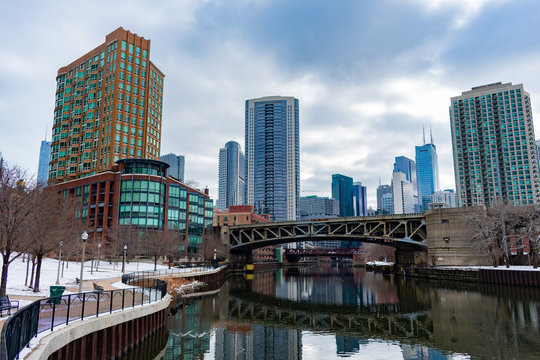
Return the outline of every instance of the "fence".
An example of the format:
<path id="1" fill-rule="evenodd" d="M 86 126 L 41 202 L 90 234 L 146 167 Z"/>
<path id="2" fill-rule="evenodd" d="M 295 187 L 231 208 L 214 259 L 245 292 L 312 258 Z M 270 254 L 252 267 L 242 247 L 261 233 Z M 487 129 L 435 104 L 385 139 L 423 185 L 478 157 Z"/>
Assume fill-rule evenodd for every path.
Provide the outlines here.
<path id="1" fill-rule="evenodd" d="M 0 360 L 12 360 L 19 357 L 19 353 L 27 346 L 32 338 L 47 330 L 53 331 L 55 327 L 66 325 L 75 320 L 83 320 L 89 317 L 97 317 L 101 314 L 109 314 L 113 312 L 160 300 L 167 294 L 167 284 L 164 280 L 133 277 L 124 281 L 124 275 L 122 281 L 126 284 L 136 283 L 138 287 L 106 291 L 98 291 L 72 294 L 42 299 L 34 302 L 16 312 L 4 323 L 0 338 Z"/>
<path id="2" fill-rule="evenodd" d="M 181 274 L 185 274 L 194 275 L 199 272 L 205 272 L 214 268 L 202 267 L 198 267 L 194 268 L 175 268 L 159 270 L 153 271 L 154 270 L 140 271 L 136 272 L 122 275 L 122 282 L 126 284 L 130 284 L 134 280 L 138 279 L 155 277 L 164 275 Z"/>

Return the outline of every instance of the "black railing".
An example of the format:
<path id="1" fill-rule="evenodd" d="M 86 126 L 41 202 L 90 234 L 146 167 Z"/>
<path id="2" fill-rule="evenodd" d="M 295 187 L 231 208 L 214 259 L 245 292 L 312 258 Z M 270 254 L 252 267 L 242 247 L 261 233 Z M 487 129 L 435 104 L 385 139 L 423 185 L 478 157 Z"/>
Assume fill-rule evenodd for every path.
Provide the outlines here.
<path id="1" fill-rule="evenodd" d="M 155 277 L 156 276 L 167 275 L 182 274 L 191 275 L 195 275 L 200 272 L 207 272 L 215 268 L 211 268 L 202 266 L 201 267 L 187 268 L 177 268 L 165 269 L 153 271 L 154 270 L 140 271 L 122 275 L 122 282 L 126 284 L 131 284 L 132 281 L 138 279 Z"/>
<path id="2" fill-rule="evenodd" d="M 167 283 L 163 280 L 147 278 L 134 277 L 124 280 L 124 275 L 122 281 L 126 284 L 137 286 L 132 288 L 104 291 L 98 291 L 72 294 L 42 299 L 34 302 L 16 312 L 4 323 L 0 337 L 0 360 L 12 360 L 19 357 L 19 353 L 27 346 L 32 338 L 47 330 L 53 331 L 55 327 L 68 324 L 76 320 L 83 320 L 90 317 L 97 317 L 101 314 L 107 314 L 160 300 L 167 294 Z"/>

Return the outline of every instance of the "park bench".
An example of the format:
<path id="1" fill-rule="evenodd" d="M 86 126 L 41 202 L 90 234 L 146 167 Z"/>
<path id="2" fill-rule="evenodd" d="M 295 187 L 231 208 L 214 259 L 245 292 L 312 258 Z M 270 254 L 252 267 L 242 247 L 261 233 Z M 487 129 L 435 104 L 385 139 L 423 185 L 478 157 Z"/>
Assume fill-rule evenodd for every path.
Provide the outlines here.
<path id="1" fill-rule="evenodd" d="M 93 287 L 95 291 L 102 292 L 104 291 L 104 288 L 101 286 L 95 283 L 93 283 Z"/>
<path id="2" fill-rule="evenodd" d="M 3 295 L 5 296 L 0 296 L 0 316 L 2 316 L 4 310 L 8 310 L 8 315 L 11 315 L 11 309 L 19 309 L 19 302 L 17 301 L 10 301 L 8 295 Z"/>

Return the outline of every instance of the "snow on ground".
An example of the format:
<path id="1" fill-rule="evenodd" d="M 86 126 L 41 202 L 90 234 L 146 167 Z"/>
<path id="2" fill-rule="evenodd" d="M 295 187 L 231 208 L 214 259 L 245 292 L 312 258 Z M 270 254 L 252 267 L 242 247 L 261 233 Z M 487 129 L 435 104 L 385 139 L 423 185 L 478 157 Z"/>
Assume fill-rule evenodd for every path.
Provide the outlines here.
<path id="1" fill-rule="evenodd" d="M 8 269 L 7 294 L 9 295 L 49 297 L 49 286 L 56 285 L 58 266 L 58 262 L 56 259 L 44 258 L 42 264 L 40 282 L 40 292 L 35 293 L 25 285 L 27 262 L 22 262 L 22 255 L 10 264 Z M 91 261 L 85 262 L 83 280 L 95 280 L 121 277 L 122 274 L 121 269 L 122 263 L 110 263 L 107 261 L 100 261 L 100 265 L 97 272 L 95 268 L 92 275 L 90 269 Z M 80 276 L 80 262 L 70 262 L 65 264 L 62 278 L 62 268 L 60 268 L 60 285 L 67 286 L 76 287 L 75 278 Z M 135 262 L 131 261 L 125 265 L 126 273 L 154 269 L 154 263 Z M 159 270 L 169 268 L 166 266 L 158 264 L 157 269 Z M 29 273 L 31 273 L 31 262 L 29 268 Z M 0 264 L 2 264 L 2 260 L 0 256 Z M 66 290 L 65 294 L 70 293 Z"/>
<path id="2" fill-rule="evenodd" d="M 450 269 L 473 270 L 485 269 L 490 270 L 501 270 L 524 271 L 540 271 L 540 268 L 535 268 L 534 269 L 532 265 L 522 265 L 516 266 L 518 265 L 512 265 L 508 268 L 505 267 L 505 265 L 499 265 L 498 267 L 490 266 L 437 266 L 438 269 Z"/>
<path id="3" fill-rule="evenodd" d="M 385 266 L 390 266 L 394 265 L 394 262 L 378 261 L 368 261 L 370 262 L 366 262 L 366 265 Z"/>

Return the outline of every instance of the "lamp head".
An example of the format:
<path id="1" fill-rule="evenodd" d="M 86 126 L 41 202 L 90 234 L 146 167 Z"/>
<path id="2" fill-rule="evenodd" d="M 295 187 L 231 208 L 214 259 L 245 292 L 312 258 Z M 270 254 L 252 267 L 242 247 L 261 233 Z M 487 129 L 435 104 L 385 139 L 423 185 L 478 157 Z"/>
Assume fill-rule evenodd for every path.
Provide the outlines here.
<path id="1" fill-rule="evenodd" d="M 88 238 L 88 233 L 85 231 L 84 231 L 81 236 L 81 237 L 84 243 Z"/>
<path id="2" fill-rule="evenodd" d="M 127 250 L 127 245 L 124 245 L 124 250 Z"/>

